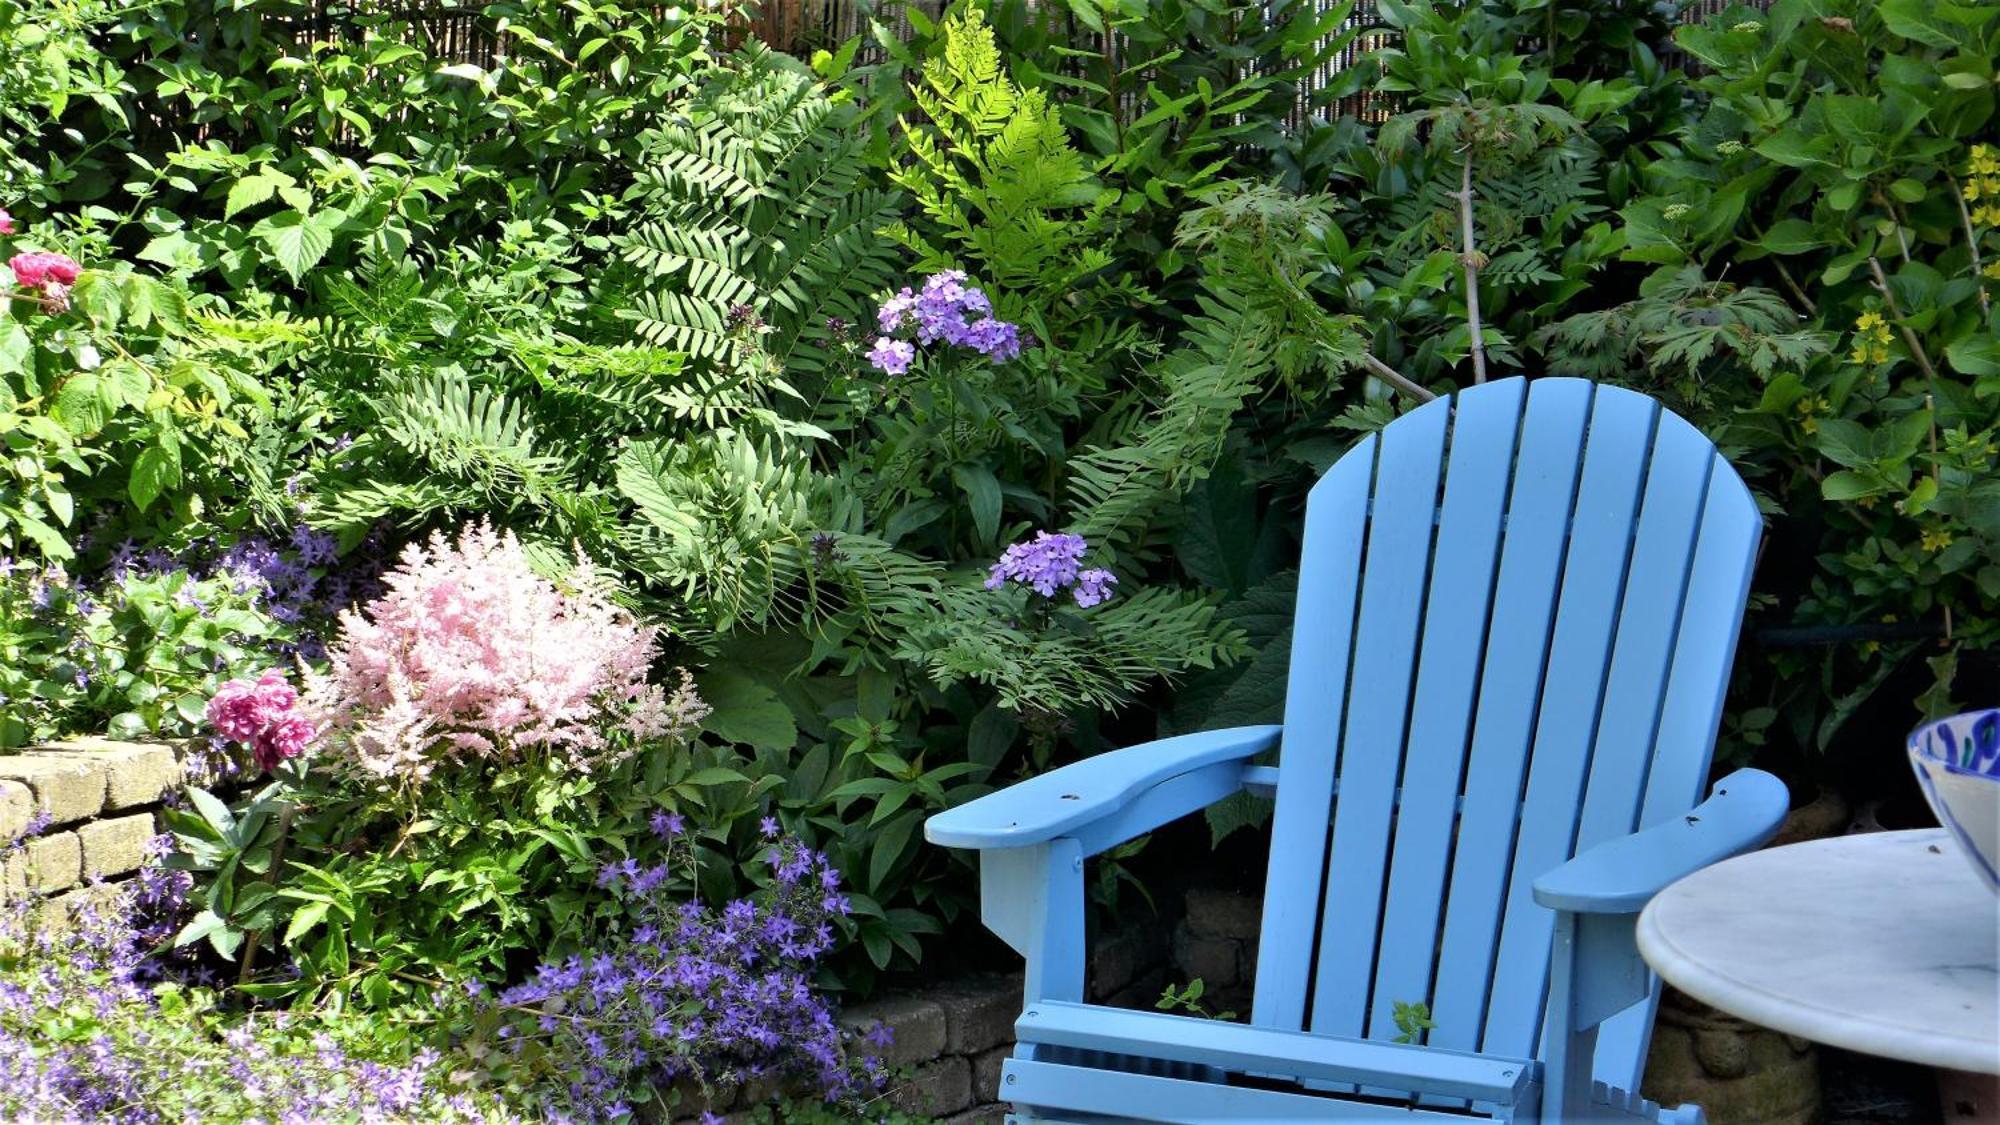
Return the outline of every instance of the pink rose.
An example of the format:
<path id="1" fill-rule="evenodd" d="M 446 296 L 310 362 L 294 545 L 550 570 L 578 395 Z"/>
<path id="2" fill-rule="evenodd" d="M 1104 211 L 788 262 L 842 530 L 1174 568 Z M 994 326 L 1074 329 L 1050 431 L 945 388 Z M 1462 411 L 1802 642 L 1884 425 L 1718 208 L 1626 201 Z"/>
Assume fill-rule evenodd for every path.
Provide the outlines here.
<path id="1" fill-rule="evenodd" d="M 312 724 L 300 715 L 286 714 L 274 720 L 258 733 L 252 745 L 254 756 L 259 766 L 267 771 L 275 769 L 282 761 L 299 756 L 309 745 L 315 733 Z"/>
<path id="2" fill-rule="evenodd" d="M 53 284 L 68 287 L 74 286 L 81 273 L 81 267 L 75 260 L 64 254 L 51 252 L 28 252 L 15 255 L 8 262 L 20 286 L 33 289 L 43 289 Z"/>
<path id="3" fill-rule="evenodd" d="M 4 209 L 0 209 L 0 235 L 11 235 L 17 232 L 16 222 L 13 216 Z"/>
<path id="4" fill-rule="evenodd" d="M 294 711 L 299 698 L 283 672 L 272 668 L 261 675 L 257 681 L 231 680 L 220 686 L 206 707 L 206 719 L 217 732 L 236 742 L 250 745 L 257 764 L 268 772 L 281 762 L 302 754 L 316 734 L 312 723 Z"/>

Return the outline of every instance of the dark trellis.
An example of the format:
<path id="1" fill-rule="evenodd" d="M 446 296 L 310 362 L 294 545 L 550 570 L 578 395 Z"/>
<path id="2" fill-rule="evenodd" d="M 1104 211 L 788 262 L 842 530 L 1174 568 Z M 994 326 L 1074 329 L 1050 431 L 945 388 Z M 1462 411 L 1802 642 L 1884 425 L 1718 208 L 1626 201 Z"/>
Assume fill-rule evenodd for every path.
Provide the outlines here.
<path id="1" fill-rule="evenodd" d="M 310 15 L 298 22 L 297 33 L 301 43 L 345 38 L 356 33 L 358 15 L 407 27 L 412 44 L 442 62 L 492 67 L 503 52 L 493 22 L 481 5 L 442 4 L 419 7 L 387 6 L 371 8 L 314 0 Z M 907 11 L 913 8 L 932 18 L 938 17 L 947 0 L 907 0 L 871 3 L 866 0 L 767 0 L 743 18 L 742 30 L 780 50 L 803 54 L 822 47 L 830 48 L 858 35 L 864 38 L 863 61 L 880 59 L 881 49 L 868 42 L 871 19 L 878 20 L 895 35 L 906 35 L 912 30 Z M 1291 124 L 1298 125 L 1314 112 L 1319 92 L 1358 57 L 1376 45 L 1376 36 L 1362 36 L 1322 67 L 1299 80 Z M 1072 42 L 1116 56 L 1126 47 L 1121 37 L 1091 32 L 1071 21 Z M 1374 117 L 1392 108 L 1361 95 L 1342 100 L 1332 112 Z M 1697 22 L 1740 0 L 1695 0 L 1681 8 L 1681 22 Z M 1372 4 L 1364 0 L 1348 23 L 1349 28 L 1372 22 Z M 1127 109 L 1136 109 L 1143 97 L 1136 91 L 1126 95 Z M 1323 11 L 1337 0 L 1315 0 Z M 1748 0 L 1757 7 L 1769 0 Z"/>

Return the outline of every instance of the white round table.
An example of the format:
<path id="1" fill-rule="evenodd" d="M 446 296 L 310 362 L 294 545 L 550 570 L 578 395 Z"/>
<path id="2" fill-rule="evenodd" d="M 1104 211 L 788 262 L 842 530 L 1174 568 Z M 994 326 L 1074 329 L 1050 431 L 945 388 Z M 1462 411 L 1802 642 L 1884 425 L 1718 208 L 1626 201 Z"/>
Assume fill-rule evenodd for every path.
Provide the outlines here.
<path id="1" fill-rule="evenodd" d="M 1664 980 L 1703 1003 L 1765 1027 L 1850 1050 L 1958 1071 L 2000 1074 L 2000 898 L 1986 887 L 1943 829 L 1853 835 L 1752 852 L 1711 866 L 1668 887 L 1645 908 L 1636 927 L 1639 952 Z"/>

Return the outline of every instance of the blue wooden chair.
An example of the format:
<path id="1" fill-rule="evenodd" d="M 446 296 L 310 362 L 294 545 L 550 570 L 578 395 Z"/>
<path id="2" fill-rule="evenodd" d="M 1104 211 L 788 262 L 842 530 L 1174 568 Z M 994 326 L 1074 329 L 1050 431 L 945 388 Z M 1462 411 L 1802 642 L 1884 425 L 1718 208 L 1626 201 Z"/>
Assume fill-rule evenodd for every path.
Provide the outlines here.
<path id="1" fill-rule="evenodd" d="M 1423 406 L 1361 442 L 1314 487 L 1308 505 L 1284 723 L 1172 737 L 1069 765 L 929 819 L 930 841 L 980 851 L 983 921 L 1027 960 L 1025 1005 L 1002 1089 L 1019 1122 L 1540 1121 L 1703 1121 L 1699 1107 L 1663 1108 L 1636 1096 L 1658 985 L 1635 951 L 1634 922 L 1648 899 L 1675 879 L 1767 840 L 1788 807 L 1782 783 L 1756 769 L 1733 772 L 1700 805 L 1762 521 L 1741 479 L 1698 431 L 1645 396 L 1576 379 L 1491 382 Z M 1252 1020 L 1248 1025 L 1085 1004 L 1084 859 L 1242 790 L 1276 796 Z M 1428 1002 L 1436 1026 L 1422 1046 L 1394 1042 L 1396 1002 Z M 1278 748 L 1277 767 L 1250 764 Z"/>

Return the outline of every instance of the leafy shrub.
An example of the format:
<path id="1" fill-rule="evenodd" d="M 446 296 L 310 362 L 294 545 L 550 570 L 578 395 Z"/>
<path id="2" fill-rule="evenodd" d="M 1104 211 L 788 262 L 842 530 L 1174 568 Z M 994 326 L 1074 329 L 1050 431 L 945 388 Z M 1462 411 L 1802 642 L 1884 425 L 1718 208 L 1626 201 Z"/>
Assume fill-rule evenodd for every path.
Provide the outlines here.
<path id="1" fill-rule="evenodd" d="M 0 695 L 7 709 L 0 717 L 0 750 L 75 733 L 110 732 L 119 737 L 189 735 L 199 730 L 208 695 L 237 668 L 275 659 L 265 646 L 286 636 L 287 629 L 259 608 L 252 593 L 228 575 L 200 578 L 184 570 L 149 573 L 132 572 L 87 589 L 57 564 L 42 565 L 0 558 Z"/>
<path id="2" fill-rule="evenodd" d="M 1996 103 L 1989 78 L 2000 31 L 1993 9 L 1849 3 L 1823 7 L 1780 0 L 1765 11 L 1734 7 L 1677 36 L 1709 72 L 1698 80 L 1704 103 L 1648 173 L 1648 192 L 1623 209 L 1630 258 L 1659 266 L 1636 302 L 1589 328 L 1610 352 L 1631 348 L 1643 382 L 1693 409 L 1742 459 L 1782 520 L 1761 571 L 1765 619 L 1853 634 L 1845 644 L 1772 652 L 1766 662 L 1742 664 L 1737 709 L 1749 718 L 1738 752 L 1781 733 L 1783 743 L 1819 752 L 1884 683 L 1911 666 L 1930 685 L 1918 702 L 1928 712 L 1947 710 L 1964 660 L 1986 669 L 2000 630 L 2000 477 L 1993 470 L 2000 418 L 2000 318 L 1993 310 L 1991 264 L 2000 254 L 1983 187 L 1996 163 L 1988 144 Z"/>

